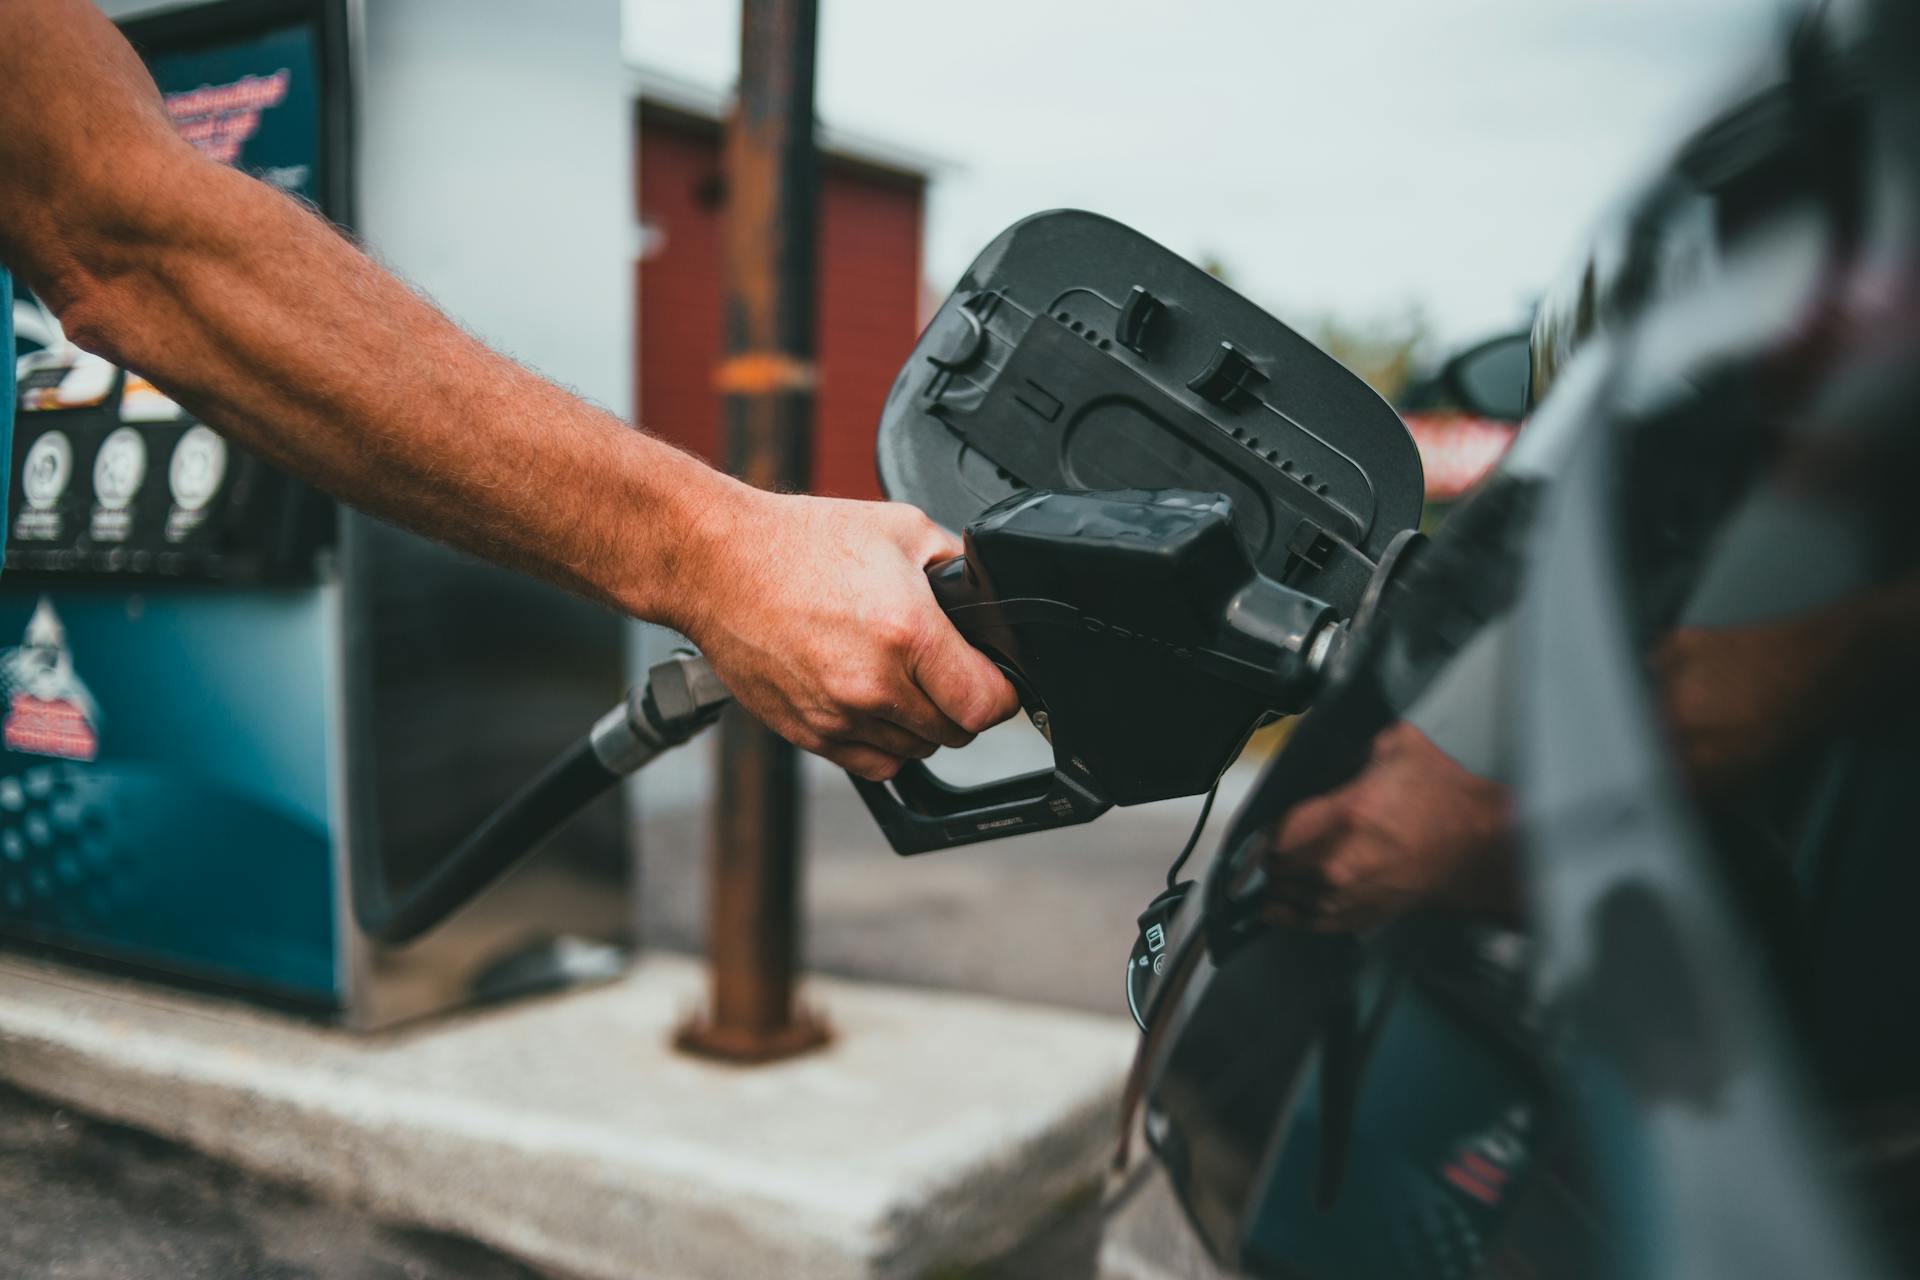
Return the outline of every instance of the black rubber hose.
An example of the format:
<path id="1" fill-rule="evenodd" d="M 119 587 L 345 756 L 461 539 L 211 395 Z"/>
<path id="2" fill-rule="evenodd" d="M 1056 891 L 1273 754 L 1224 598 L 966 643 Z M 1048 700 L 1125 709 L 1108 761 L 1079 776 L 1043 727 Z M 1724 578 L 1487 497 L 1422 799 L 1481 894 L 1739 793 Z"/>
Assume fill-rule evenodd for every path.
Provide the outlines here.
<path id="1" fill-rule="evenodd" d="M 583 737 L 563 752 L 496 811 L 419 884 L 398 900 L 386 899 L 383 888 L 368 885 L 355 895 L 355 914 L 364 933 L 387 945 L 407 943 L 441 923 L 589 803 L 616 783 L 620 776 L 601 763 L 589 738 Z"/>

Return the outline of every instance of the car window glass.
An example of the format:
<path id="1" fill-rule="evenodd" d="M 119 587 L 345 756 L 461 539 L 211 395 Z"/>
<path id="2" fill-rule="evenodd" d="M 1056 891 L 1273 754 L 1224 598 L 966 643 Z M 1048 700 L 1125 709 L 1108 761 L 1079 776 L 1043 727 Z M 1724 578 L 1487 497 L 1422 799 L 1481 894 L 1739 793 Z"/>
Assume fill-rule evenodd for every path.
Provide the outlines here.
<path id="1" fill-rule="evenodd" d="M 1911 478 L 1920 474 L 1920 443 L 1911 427 L 1912 373 L 1842 367 L 1820 380 L 1802 401 L 1707 388 L 1696 411 L 1625 442 L 1615 484 L 1650 701 L 1657 710 L 1672 762 L 1725 884 L 1758 944 L 1762 970 L 1837 1134 L 1877 1133 L 1846 1153 L 1877 1188 L 1904 1184 L 1920 1166 L 1907 1152 L 1920 1128 L 1920 935 L 1909 915 L 1920 894 L 1920 737 L 1920 542 L 1912 518 Z"/>

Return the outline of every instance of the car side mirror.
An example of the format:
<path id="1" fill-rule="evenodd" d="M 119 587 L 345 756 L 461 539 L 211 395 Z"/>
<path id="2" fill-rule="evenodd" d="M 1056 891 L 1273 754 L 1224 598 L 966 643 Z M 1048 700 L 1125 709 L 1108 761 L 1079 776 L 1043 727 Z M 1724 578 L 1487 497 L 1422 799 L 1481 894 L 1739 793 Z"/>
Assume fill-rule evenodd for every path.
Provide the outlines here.
<path id="1" fill-rule="evenodd" d="M 1442 380 L 1459 406 L 1478 417 L 1518 423 L 1527 414 L 1530 373 L 1530 339 L 1527 333 L 1511 333 L 1484 341 L 1450 359 L 1442 371 Z"/>

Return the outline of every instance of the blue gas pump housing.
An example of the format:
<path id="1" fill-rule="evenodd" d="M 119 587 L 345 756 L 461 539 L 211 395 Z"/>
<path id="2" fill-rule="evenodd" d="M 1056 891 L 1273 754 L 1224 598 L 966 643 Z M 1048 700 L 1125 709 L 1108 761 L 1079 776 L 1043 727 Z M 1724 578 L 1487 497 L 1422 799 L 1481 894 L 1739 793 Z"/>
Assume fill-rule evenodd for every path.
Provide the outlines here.
<path id="1" fill-rule="evenodd" d="M 350 512 L 235 446 L 141 378 L 66 345 L 21 360 L 0 596 L 0 942 L 174 983 L 208 986 L 365 1028 L 513 990 L 502 974 L 565 975 L 515 961 L 565 935 L 623 945 L 632 928 L 626 826 L 617 794 L 602 801 L 448 927 L 401 951 L 361 936 L 350 908 L 354 875 L 380 876 L 397 893 L 424 874 L 495 804 L 622 694 L 623 624 L 603 610 Z M 221 0 L 123 24 L 155 76 L 177 128 L 197 145 L 353 226 L 357 7 L 342 0 Z"/>

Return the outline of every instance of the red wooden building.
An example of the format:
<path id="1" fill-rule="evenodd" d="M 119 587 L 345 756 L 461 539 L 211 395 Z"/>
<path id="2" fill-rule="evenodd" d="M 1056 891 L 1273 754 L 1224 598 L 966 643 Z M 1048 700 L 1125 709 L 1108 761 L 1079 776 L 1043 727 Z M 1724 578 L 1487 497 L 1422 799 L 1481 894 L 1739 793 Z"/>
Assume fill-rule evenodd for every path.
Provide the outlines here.
<path id="1" fill-rule="evenodd" d="M 879 497 L 873 454 L 876 422 L 883 400 L 920 330 L 922 208 L 929 170 L 924 160 L 875 147 L 853 145 L 823 137 L 816 334 L 818 378 L 814 432 L 814 491 L 845 497 Z M 641 227 L 637 317 L 637 419 L 643 426 L 716 462 L 720 460 L 720 407 L 712 376 L 722 353 L 722 228 L 724 209 L 719 108 L 684 94 L 643 88 L 638 107 L 638 198 Z"/>

